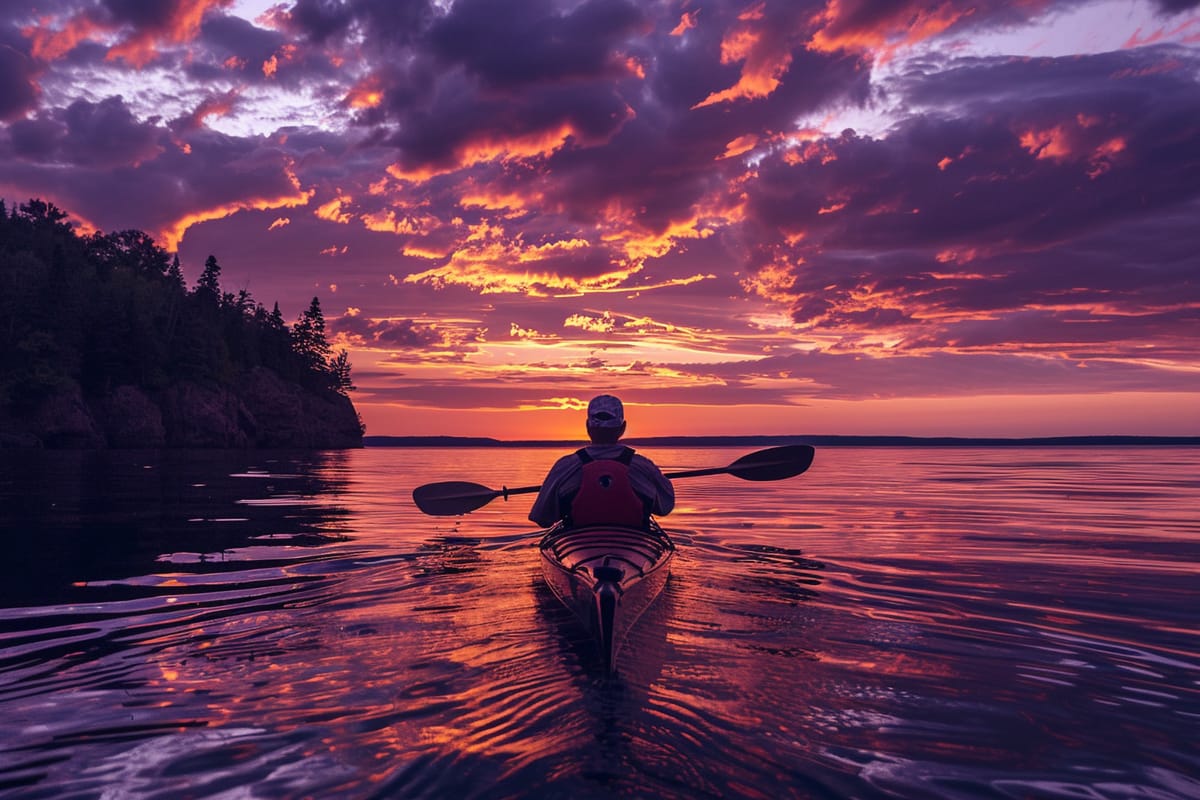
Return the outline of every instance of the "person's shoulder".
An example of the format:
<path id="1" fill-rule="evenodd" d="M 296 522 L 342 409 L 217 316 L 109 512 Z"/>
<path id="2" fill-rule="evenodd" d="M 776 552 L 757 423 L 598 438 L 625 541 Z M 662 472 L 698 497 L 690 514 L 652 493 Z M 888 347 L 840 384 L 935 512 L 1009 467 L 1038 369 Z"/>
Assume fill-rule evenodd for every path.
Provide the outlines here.
<path id="1" fill-rule="evenodd" d="M 560 470 L 568 468 L 581 463 L 580 459 L 577 452 L 573 452 L 564 455 L 557 459 L 551 470 Z"/>
<path id="2" fill-rule="evenodd" d="M 650 458 L 639 453 L 635 452 L 631 461 L 631 465 L 637 465 L 645 467 L 647 466 L 656 470 L 659 469 L 656 463 Z"/>

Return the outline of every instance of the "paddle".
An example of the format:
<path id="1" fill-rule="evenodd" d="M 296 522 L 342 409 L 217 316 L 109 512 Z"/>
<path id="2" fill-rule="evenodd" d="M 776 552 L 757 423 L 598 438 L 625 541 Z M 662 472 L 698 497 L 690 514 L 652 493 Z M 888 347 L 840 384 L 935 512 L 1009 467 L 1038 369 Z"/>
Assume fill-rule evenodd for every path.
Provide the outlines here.
<path id="1" fill-rule="evenodd" d="M 674 479 L 723 474 L 727 474 L 749 481 L 769 481 L 785 479 L 803 473 L 811 465 L 815 450 L 809 445 L 788 445 L 758 451 L 742 457 L 725 467 L 707 468 L 666 474 L 667 478 Z M 413 490 L 413 501 L 423 513 L 436 516 L 451 516 L 469 513 L 486 505 L 498 497 L 539 492 L 540 486 L 494 489 L 475 483 L 460 481 L 448 481 L 422 485 Z"/>

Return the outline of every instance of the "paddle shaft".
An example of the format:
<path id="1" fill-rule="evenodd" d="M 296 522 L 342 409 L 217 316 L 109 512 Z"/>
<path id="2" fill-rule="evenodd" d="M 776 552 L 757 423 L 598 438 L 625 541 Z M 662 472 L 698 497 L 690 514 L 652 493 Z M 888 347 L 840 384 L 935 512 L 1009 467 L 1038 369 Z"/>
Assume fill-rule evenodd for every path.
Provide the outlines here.
<path id="1" fill-rule="evenodd" d="M 729 472 L 732 467 L 727 466 L 723 467 L 707 468 L 664 474 L 669 479 L 674 479 L 696 477 L 711 475 L 725 474 Z"/>
<path id="2" fill-rule="evenodd" d="M 688 478 L 729 473 L 731 467 L 725 466 L 670 473 L 664 473 L 666 478 L 671 479 Z M 496 497 L 540 492 L 542 486 L 533 486 L 496 490 Z"/>
<path id="3" fill-rule="evenodd" d="M 772 448 L 749 454 L 727 466 L 666 473 L 665 478 L 674 479 L 725 474 L 752 481 L 769 481 L 795 476 L 806 470 L 812 461 L 813 449 L 805 444 Z M 423 512 L 434 515 L 454 515 L 468 513 L 487 504 L 499 496 L 507 499 L 510 495 L 534 493 L 541 490 L 542 486 L 494 489 L 470 482 L 450 481 L 421 486 L 414 490 L 413 499 Z"/>

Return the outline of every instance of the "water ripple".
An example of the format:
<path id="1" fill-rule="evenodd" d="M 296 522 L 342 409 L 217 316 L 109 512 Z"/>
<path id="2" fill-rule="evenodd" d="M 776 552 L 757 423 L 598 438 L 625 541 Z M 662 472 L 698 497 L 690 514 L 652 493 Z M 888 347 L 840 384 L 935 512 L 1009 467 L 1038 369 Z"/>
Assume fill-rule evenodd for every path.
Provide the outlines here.
<path id="1" fill-rule="evenodd" d="M 156 462 L 148 455 L 111 455 L 94 466 L 23 465 L 0 476 L 27 497 L 2 521 L 10 530 L 41 533 L 12 539 L 0 618 L 0 792 L 22 797 L 151 796 L 489 797 L 841 798 L 845 797 L 1188 798 L 1200 796 L 1200 759 L 1191 739 L 1200 715 L 1200 658 L 1194 565 L 1200 558 L 1200 451 L 1064 449 L 1029 451 L 858 449 L 825 452 L 800 480 L 752 485 L 719 476 L 678 485 L 679 510 L 667 520 L 680 548 L 666 590 L 630 633 L 616 675 L 607 675 L 589 635 L 542 583 L 525 504 L 498 501 L 464 519 L 423 519 L 407 502 L 411 482 L 468 476 L 486 483 L 516 485 L 540 481 L 549 453 L 537 449 L 511 452 L 379 451 L 328 454 L 208 454 Z M 742 453 L 677 450 L 657 458 L 669 470 L 728 463 Z"/>

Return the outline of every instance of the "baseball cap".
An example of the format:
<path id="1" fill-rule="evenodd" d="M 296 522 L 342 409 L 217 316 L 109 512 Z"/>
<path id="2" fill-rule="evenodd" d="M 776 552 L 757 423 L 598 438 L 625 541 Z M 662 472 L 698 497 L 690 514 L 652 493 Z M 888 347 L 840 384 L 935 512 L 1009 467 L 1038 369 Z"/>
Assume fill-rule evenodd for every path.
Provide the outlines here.
<path id="1" fill-rule="evenodd" d="M 587 412 L 587 423 L 588 427 L 609 428 L 618 427 L 625 423 L 622 403 L 617 397 L 605 394 L 597 396 L 590 401 Z"/>

